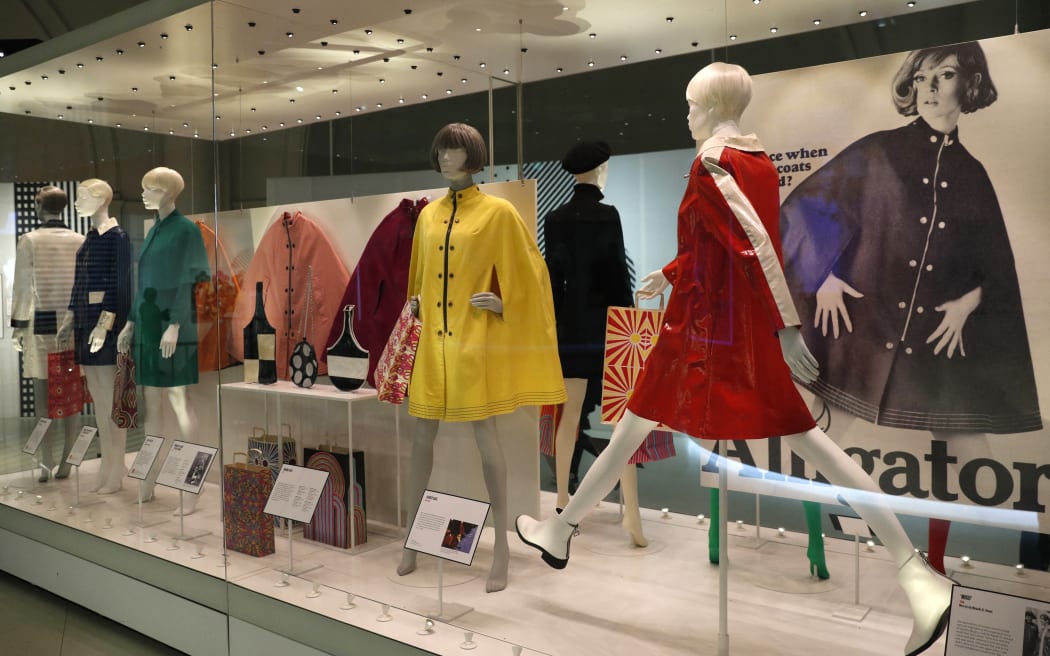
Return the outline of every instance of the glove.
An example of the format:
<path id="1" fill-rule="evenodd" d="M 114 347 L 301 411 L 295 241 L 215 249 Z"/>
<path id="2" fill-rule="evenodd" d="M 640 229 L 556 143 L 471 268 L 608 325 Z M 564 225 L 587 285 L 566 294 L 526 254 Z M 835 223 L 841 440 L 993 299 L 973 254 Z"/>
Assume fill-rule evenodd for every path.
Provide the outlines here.
<path id="1" fill-rule="evenodd" d="M 124 327 L 117 336 L 117 349 L 119 353 L 126 354 L 130 352 L 134 331 L 134 322 L 130 321 L 127 321 Z"/>

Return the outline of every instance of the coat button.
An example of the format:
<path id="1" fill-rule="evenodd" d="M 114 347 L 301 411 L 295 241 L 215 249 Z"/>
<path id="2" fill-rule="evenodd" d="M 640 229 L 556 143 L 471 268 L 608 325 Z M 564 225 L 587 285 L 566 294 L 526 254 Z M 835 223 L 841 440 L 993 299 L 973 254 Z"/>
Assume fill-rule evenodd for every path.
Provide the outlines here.
<path id="1" fill-rule="evenodd" d="M 451 337 L 453 333 L 451 332 L 453 331 L 448 331 L 447 336 Z"/>
<path id="2" fill-rule="evenodd" d="M 436 304 L 439 309 L 442 305 L 442 303 L 441 302 L 437 302 L 437 304 Z"/>
<path id="3" fill-rule="evenodd" d="M 444 250 L 444 246 L 443 245 L 439 245 L 438 251 L 442 251 Z"/>
<path id="4" fill-rule="evenodd" d="M 899 309 L 904 309 L 906 308 L 906 304 L 904 301 L 900 301 L 898 304 Z"/>
<path id="5" fill-rule="evenodd" d="M 943 188 L 947 188 L 949 185 L 947 181 L 941 181 L 940 185 L 942 189 Z"/>
<path id="6" fill-rule="evenodd" d="M 437 275 L 438 279 L 442 279 L 444 274 L 440 273 L 438 274 Z"/>
<path id="7" fill-rule="evenodd" d="M 946 227 L 946 223 L 943 221 L 942 221 L 938 223 L 938 227 L 939 229 L 943 229 Z"/>
<path id="8" fill-rule="evenodd" d="M 442 330 L 438 330 L 436 331 L 438 336 L 442 336 L 443 335 L 443 331 Z"/>
<path id="9" fill-rule="evenodd" d="M 453 251 L 454 249 L 454 245 L 450 245 L 449 248 L 450 251 Z"/>
<path id="10" fill-rule="evenodd" d="M 919 306 L 916 308 L 916 312 L 919 314 L 925 313 L 924 312 L 924 308 L 923 306 Z"/>
<path id="11" fill-rule="evenodd" d="M 888 342 L 885 344 L 885 348 L 888 350 L 892 350 L 893 348 L 893 344 L 892 342 Z"/>
<path id="12" fill-rule="evenodd" d="M 932 271 L 934 267 L 933 266 L 932 264 L 928 264 L 926 267 L 926 271 Z"/>
<path id="13" fill-rule="evenodd" d="M 448 276 L 450 280 L 451 279 L 454 278 L 454 273 L 452 273 L 450 272 Z"/>
<path id="14" fill-rule="evenodd" d="M 937 143 L 938 140 L 937 136 L 931 135 L 930 138 L 929 137 L 931 143 Z"/>
<path id="15" fill-rule="evenodd" d="M 905 353 L 909 355 L 913 353 L 913 349 L 910 347 L 906 347 L 905 352 Z"/>
<path id="16" fill-rule="evenodd" d="M 925 224 L 928 222 L 928 218 L 924 216 L 919 219 L 920 224 L 926 225 Z"/>
<path id="17" fill-rule="evenodd" d="M 450 300 L 447 304 L 447 307 L 451 307 L 453 306 L 453 302 L 451 301 Z"/>
<path id="18" fill-rule="evenodd" d="M 924 177 L 922 178 L 922 182 L 925 186 L 925 184 L 929 184 L 929 179 L 928 177 Z"/>
<path id="19" fill-rule="evenodd" d="M 916 267 L 918 263 L 917 262 L 917 261 L 913 259 L 909 261 L 909 267 L 913 267 L 912 268 Z"/>

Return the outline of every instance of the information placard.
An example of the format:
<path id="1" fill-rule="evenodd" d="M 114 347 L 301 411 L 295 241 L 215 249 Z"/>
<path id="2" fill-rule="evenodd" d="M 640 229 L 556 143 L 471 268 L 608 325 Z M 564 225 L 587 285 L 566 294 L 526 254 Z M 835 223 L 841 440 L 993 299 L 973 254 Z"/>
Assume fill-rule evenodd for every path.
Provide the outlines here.
<path id="1" fill-rule="evenodd" d="M 1044 627 L 1050 624 L 1050 603 L 1037 600 L 957 585 L 953 590 L 951 613 L 948 626 L 945 656 L 1042 656 L 1044 647 L 1040 642 L 1049 637 L 1044 635 Z"/>
<path id="2" fill-rule="evenodd" d="M 165 438 L 158 436 L 146 436 L 127 476 L 134 479 L 143 480 L 147 477 L 155 462 Z"/>
<path id="3" fill-rule="evenodd" d="M 175 440 L 164 461 L 160 473 L 157 478 L 157 483 L 169 487 L 192 493 L 199 494 L 212 463 L 217 452 L 216 448 Z"/>
<path id="4" fill-rule="evenodd" d="M 84 426 L 81 430 L 76 440 L 73 445 L 69 455 L 66 459 L 66 463 L 79 467 L 81 465 L 87 450 L 97 432 L 97 428 L 89 426 Z"/>
<path id="5" fill-rule="evenodd" d="M 280 472 L 268 499 L 264 512 L 271 515 L 305 523 L 311 521 L 323 488 L 329 477 L 329 472 L 286 464 L 281 467 Z"/>
<path id="6" fill-rule="evenodd" d="M 490 508 L 490 503 L 430 490 L 425 490 L 405 543 L 405 548 L 432 555 L 468 566 L 472 563 L 481 533 Z"/>
<path id="7" fill-rule="evenodd" d="M 37 423 L 23 449 L 23 453 L 30 455 L 35 455 L 52 422 L 51 418 L 41 418 Z"/>

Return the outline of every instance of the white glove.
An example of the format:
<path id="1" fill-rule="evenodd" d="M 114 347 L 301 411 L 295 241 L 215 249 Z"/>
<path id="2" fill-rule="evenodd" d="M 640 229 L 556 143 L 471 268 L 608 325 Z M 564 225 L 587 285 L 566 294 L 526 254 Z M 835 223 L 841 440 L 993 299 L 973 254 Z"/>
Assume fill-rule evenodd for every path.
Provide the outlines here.
<path id="1" fill-rule="evenodd" d="M 161 354 L 164 359 L 170 358 L 174 354 L 178 342 L 179 328 L 179 324 L 169 324 L 168 328 L 166 329 L 161 338 L 160 345 Z"/>
<path id="2" fill-rule="evenodd" d="M 109 331 L 101 327 L 97 326 L 91 330 L 88 340 L 90 353 L 96 353 L 101 350 L 104 345 L 109 332 Z"/>
<path id="3" fill-rule="evenodd" d="M 651 299 L 663 293 L 670 284 L 668 280 L 661 270 L 657 270 L 648 274 L 641 279 L 642 285 L 637 292 L 639 299 Z"/>
<path id="4" fill-rule="evenodd" d="M 480 292 L 472 295 L 470 301 L 472 306 L 476 308 L 490 311 L 496 314 L 502 314 L 503 306 L 501 298 L 492 292 Z"/>
<path id="5" fill-rule="evenodd" d="M 134 322 L 130 321 L 127 321 L 124 327 L 118 335 L 117 340 L 117 349 L 120 354 L 128 354 L 131 348 L 134 331 Z"/>
<path id="6" fill-rule="evenodd" d="M 28 334 L 28 328 L 14 328 L 12 335 L 12 345 L 16 351 L 21 352 L 24 350 L 24 342 L 25 338 Z"/>
<path id="7" fill-rule="evenodd" d="M 797 326 L 790 326 L 778 331 L 778 335 L 784 359 L 788 365 L 793 375 L 801 381 L 807 383 L 813 382 L 819 374 L 819 367 L 815 358 L 809 350 L 804 341 Z"/>

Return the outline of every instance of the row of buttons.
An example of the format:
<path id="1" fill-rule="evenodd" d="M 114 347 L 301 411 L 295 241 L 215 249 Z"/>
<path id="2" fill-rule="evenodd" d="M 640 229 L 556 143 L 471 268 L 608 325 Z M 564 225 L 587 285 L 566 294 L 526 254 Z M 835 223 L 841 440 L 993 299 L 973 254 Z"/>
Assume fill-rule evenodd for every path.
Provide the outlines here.
<path id="1" fill-rule="evenodd" d="M 887 350 L 891 350 L 894 348 L 894 344 L 892 342 L 888 342 L 884 345 Z M 905 353 L 909 355 L 913 353 L 912 347 L 906 347 L 904 350 Z"/>

